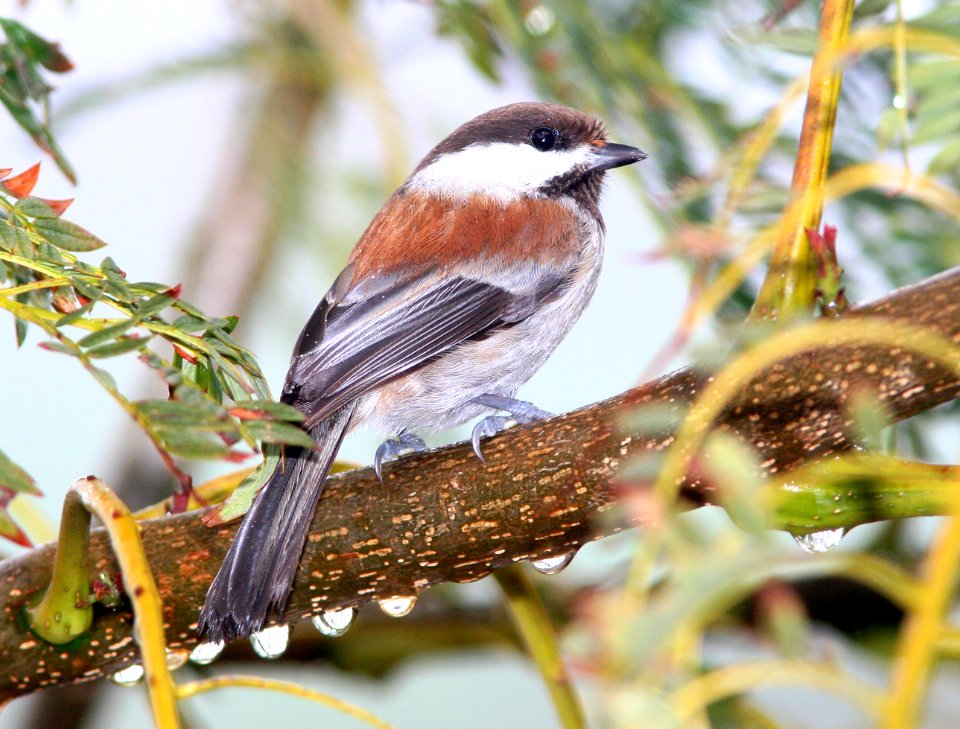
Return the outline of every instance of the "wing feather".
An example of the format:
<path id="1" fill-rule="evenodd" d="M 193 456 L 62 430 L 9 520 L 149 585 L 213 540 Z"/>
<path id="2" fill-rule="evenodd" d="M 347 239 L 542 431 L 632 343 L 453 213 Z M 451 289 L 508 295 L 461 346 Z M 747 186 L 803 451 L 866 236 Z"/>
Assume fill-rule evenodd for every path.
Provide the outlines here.
<path id="1" fill-rule="evenodd" d="M 444 352 L 501 326 L 508 326 L 517 321 L 517 311 L 531 309 L 526 303 L 531 294 L 516 294 L 489 283 L 461 277 L 446 279 L 430 276 L 396 282 L 382 291 L 355 304 L 330 306 L 314 314 L 300 338 L 308 346 L 295 352 L 284 390 L 284 401 L 294 405 L 307 415 L 307 428 L 344 404 L 374 388 L 423 365 Z M 538 285 L 537 290 L 558 288 L 563 279 L 553 275 L 546 287 Z"/>

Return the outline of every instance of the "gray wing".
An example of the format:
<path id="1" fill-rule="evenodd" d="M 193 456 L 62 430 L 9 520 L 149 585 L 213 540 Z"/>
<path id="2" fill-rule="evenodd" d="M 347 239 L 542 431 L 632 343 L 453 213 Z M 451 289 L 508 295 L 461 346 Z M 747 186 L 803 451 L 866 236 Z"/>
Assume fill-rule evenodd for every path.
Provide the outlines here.
<path id="1" fill-rule="evenodd" d="M 431 273 L 412 279 L 399 279 L 361 297 L 337 290 L 342 275 L 307 323 L 298 341 L 284 387 L 282 400 L 296 407 L 307 416 L 306 427 L 310 428 L 349 401 L 397 377 L 414 370 L 461 343 L 486 336 L 496 329 L 510 326 L 526 318 L 560 292 L 569 279 L 567 273 L 545 272 L 525 293 L 511 292 L 489 283 L 461 277 L 441 278 Z"/>

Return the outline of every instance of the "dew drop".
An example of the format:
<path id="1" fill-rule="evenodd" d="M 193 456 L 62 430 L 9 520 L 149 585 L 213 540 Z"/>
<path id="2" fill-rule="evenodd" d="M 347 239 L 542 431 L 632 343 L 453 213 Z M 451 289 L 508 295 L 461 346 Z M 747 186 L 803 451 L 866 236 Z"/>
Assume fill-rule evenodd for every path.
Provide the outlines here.
<path id="1" fill-rule="evenodd" d="M 532 566 L 541 573 L 547 575 L 553 575 L 557 574 L 566 568 L 572 561 L 575 555 L 574 553 L 569 553 L 545 558 L 532 562 Z"/>
<path id="2" fill-rule="evenodd" d="M 349 608 L 328 610 L 321 614 L 313 617 L 312 623 L 317 630 L 326 637 L 340 637 L 348 631 L 356 614 L 356 608 Z"/>
<path id="3" fill-rule="evenodd" d="M 167 666 L 170 671 L 175 671 L 185 665 L 190 655 L 189 651 L 181 650 L 173 650 L 167 649 L 166 654 L 166 660 Z"/>
<path id="4" fill-rule="evenodd" d="M 110 677 L 113 682 L 119 686 L 126 687 L 132 687 L 137 685 L 142 682 L 144 675 L 144 669 L 142 665 L 136 664 L 116 672 Z"/>
<path id="5" fill-rule="evenodd" d="M 378 601 L 380 609 L 387 615 L 391 617 L 398 618 L 405 617 L 411 613 L 417 601 L 417 596 L 396 596 L 391 598 Z"/>
<path id="6" fill-rule="evenodd" d="M 536 36 L 542 36 L 549 32 L 555 23 L 555 15 L 553 10 L 545 5 L 541 4 L 533 7 L 524 19 L 524 25 L 530 34 Z"/>
<path id="7" fill-rule="evenodd" d="M 827 552 L 837 547 L 841 542 L 846 532 L 842 527 L 835 529 L 827 530 L 801 535 L 794 535 L 794 538 L 801 548 L 810 553 L 822 553 Z"/>
<path id="8" fill-rule="evenodd" d="M 268 627 L 252 635 L 249 640 L 255 652 L 261 657 L 267 659 L 276 659 L 283 655 L 287 647 L 289 639 L 289 625 Z"/>
<path id="9" fill-rule="evenodd" d="M 189 660 L 198 665 L 207 665 L 213 662 L 222 652 L 225 646 L 224 642 L 204 642 L 197 645 L 189 655 Z"/>

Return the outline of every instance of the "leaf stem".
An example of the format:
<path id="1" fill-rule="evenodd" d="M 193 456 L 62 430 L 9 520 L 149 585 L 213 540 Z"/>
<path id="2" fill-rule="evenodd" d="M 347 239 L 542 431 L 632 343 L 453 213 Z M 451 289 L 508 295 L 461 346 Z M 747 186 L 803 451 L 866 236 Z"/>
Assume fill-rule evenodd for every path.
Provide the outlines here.
<path id="1" fill-rule="evenodd" d="M 854 7 L 854 0 L 824 0 L 822 4 L 818 43 L 810 71 L 807 99 L 788 203 L 780 222 L 777 240 L 771 256 L 767 275 L 751 311 L 751 319 L 783 319 L 811 312 L 815 302 L 816 268 L 805 233 L 806 228 L 819 229 L 823 207 L 826 181 L 843 72 L 837 65 L 837 59 L 848 38 Z"/>
<path id="2" fill-rule="evenodd" d="M 131 601 L 135 618 L 134 635 L 140 648 L 145 674 L 145 680 L 157 729 L 179 729 L 180 725 L 176 704 L 176 689 L 167 664 L 162 602 L 141 541 L 139 525 L 124 503 L 99 479 L 91 476 L 73 483 L 72 489 L 80 498 L 85 508 L 99 518 L 109 533 L 112 546 L 122 572 L 125 590 Z"/>
<path id="3" fill-rule="evenodd" d="M 932 549 L 928 552 L 921 569 L 923 574 L 919 599 L 907 616 L 904 627 L 900 630 L 895 656 L 890 689 L 889 711 L 883 716 L 883 729 L 897 729 L 914 726 L 932 671 L 950 599 L 954 592 L 960 554 L 960 501 L 951 516 L 944 525 Z"/>
<path id="4" fill-rule="evenodd" d="M 91 589 L 87 559 L 89 539 L 90 515 L 75 490 L 69 490 L 64 500 L 58 541 L 50 583 L 41 601 L 36 605 L 27 609 L 27 618 L 30 629 L 43 640 L 56 645 L 68 643 L 86 632 L 92 623 L 93 611 L 90 601 Z"/>
<path id="5" fill-rule="evenodd" d="M 584 729 L 586 725 L 581 706 L 571 684 L 561 657 L 555 632 L 549 617 L 529 578 L 520 565 L 514 564 L 493 573 L 503 594 L 514 624 L 542 676 L 564 729 Z"/>

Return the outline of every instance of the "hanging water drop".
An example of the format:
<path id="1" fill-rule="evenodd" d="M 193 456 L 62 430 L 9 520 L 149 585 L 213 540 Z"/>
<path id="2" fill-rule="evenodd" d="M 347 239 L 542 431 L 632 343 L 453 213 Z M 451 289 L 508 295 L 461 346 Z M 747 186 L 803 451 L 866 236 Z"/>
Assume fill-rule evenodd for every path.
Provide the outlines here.
<path id="1" fill-rule="evenodd" d="M 224 651 L 225 643 L 221 642 L 205 642 L 197 645 L 189 655 L 189 660 L 198 665 L 207 665 L 211 663 Z"/>
<path id="2" fill-rule="evenodd" d="M 378 603 L 381 610 L 388 616 L 398 618 L 405 617 L 411 613 L 417 601 L 417 596 L 396 596 L 391 598 L 379 600 Z"/>
<path id="3" fill-rule="evenodd" d="M 339 637 L 346 633 L 350 627 L 356 614 L 356 608 L 349 608 L 328 610 L 321 614 L 313 617 L 312 623 L 317 630 L 326 637 Z"/>
<path id="4" fill-rule="evenodd" d="M 842 527 L 835 529 L 827 530 L 801 535 L 794 535 L 794 538 L 801 548 L 810 553 L 822 553 L 827 552 L 837 547 L 841 542 L 846 532 Z"/>
<path id="5" fill-rule="evenodd" d="M 132 687 L 142 682 L 144 675 L 144 669 L 142 665 L 136 664 L 116 672 L 110 677 L 113 682 L 119 686 L 126 687 Z"/>
<path id="6" fill-rule="evenodd" d="M 271 626 L 253 634 L 250 638 L 251 645 L 256 653 L 261 657 L 267 659 L 276 659 L 283 655 L 287 647 L 289 639 L 289 626 L 283 625 L 281 626 Z"/>
<path id="7" fill-rule="evenodd" d="M 571 563 L 575 555 L 574 553 L 569 553 L 545 558 L 532 562 L 532 566 L 538 571 L 546 575 L 553 575 L 559 573 Z"/>
<path id="8" fill-rule="evenodd" d="M 190 654 L 188 651 L 182 650 L 174 650 L 166 649 L 166 660 L 167 666 L 170 671 L 175 671 L 182 667 L 187 661 Z"/>

